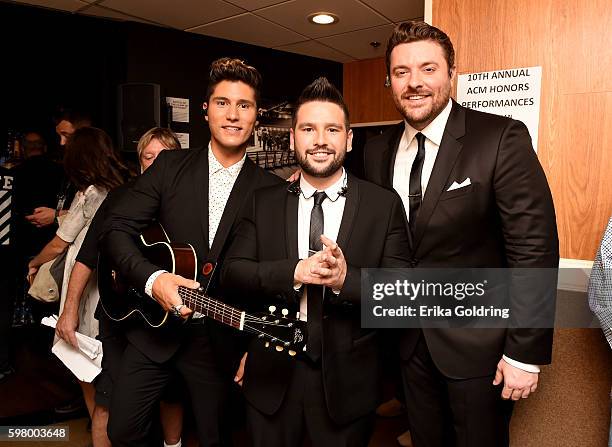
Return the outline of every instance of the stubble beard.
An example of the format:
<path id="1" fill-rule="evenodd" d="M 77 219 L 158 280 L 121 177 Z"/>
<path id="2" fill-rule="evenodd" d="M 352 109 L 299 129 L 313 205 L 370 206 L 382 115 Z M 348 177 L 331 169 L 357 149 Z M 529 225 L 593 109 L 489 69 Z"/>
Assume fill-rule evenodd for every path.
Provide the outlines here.
<path id="1" fill-rule="evenodd" d="M 316 178 L 326 178 L 331 176 L 342 167 L 346 156 L 346 151 L 339 153 L 338 151 L 334 151 L 334 157 L 331 163 L 322 169 L 317 169 L 308 159 L 308 153 L 305 153 L 303 157 L 297 150 L 295 152 L 296 158 L 301 169 L 305 173 Z"/>
<path id="2" fill-rule="evenodd" d="M 408 124 L 417 129 L 421 130 L 438 116 L 447 105 L 450 98 L 450 92 L 451 88 L 449 84 L 445 89 L 441 90 L 435 98 L 428 111 L 423 114 L 422 109 L 415 110 L 411 109 L 408 105 L 402 102 L 402 98 L 397 98 L 394 94 L 394 100 L 396 107 Z M 419 95 L 418 91 L 414 93 L 402 93 L 402 96 L 413 95 Z"/>

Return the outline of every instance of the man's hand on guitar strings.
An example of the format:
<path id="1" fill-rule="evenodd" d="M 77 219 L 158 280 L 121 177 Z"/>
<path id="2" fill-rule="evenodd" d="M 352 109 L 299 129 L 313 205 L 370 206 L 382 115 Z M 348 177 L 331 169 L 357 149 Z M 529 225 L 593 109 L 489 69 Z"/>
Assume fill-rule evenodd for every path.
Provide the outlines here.
<path id="1" fill-rule="evenodd" d="M 162 307 L 166 311 L 174 314 L 174 307 L 183 304 L 183 301 L 179 295 L 178 291 L 179 285 L 191 289 L 197 289 L 200 285 L 198 282 L 176 275 L 169 273 L 163 273 L 156 278 L 153 284 L 152 291 L 154 298 Z M 181 318 L 186 319 L 194 312 L 186 306 L 179 307 Z"/>

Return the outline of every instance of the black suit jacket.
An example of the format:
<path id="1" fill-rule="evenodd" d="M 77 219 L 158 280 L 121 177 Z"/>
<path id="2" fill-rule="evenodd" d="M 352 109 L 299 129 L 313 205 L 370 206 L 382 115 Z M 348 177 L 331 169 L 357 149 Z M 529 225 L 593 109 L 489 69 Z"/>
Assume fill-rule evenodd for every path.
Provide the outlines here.
<path id="1" fill-rule="evenodd" d="M 522 122 L 465 108 L 453 101 L 452 108 L 417 220 L 410 255 L 412 267 L 503 268 L 557 268 L 559 259 L 558 242 L 554 206 L 546 178 L 533 149 L 528 131 Z M 424 335 L 434 362 L 445 375 L 456 378 L 468 378 L 493 374 L 502 354 L 521 362 L 532 364 L 550 364 L 552 345 L 552 329 L 424 329 Z M 395 156 L 404 127 L 403 122 L 368 142 L 364 151 L 366 179 L 392 189 Z M 554 291 L 557 284 L 542 284 L 541 288 L 526 288 L 518 281 L 513 281 L 508 291 L 513 312 L 536 312 L 541 306 L 554 308 Z M 405 331 L 401 343 L 400 353 L 403 359 L 409 359 L 420 331 Z M 472 182 L 470 186 L 448 191 L 453 182 L 462 183 L 468 176 Z"/>
<path id="2" fill-rule="evenodd" d="M 407 267 L 408 242 L 402 205 L 398 196 L 377 186 L 349 175 L 346 202 L 337 241 L 343 252 L 348 265 L 346 280 L 339 296 L 328 290 L 324 299 L 324 315 L 322 325 L 322 367 L 327 408 L 332 419 L 342 425 L 374 410 L 378 401 L 378 384 L 379 368 L 376 332 L 360 328 L 360 268 L 391 267 Z M 260 305 L 274 303 L 289 309 L 292 316 L 299 308 L 299 296 L 293 288 L 294 271 L 298 261 L 298 196 L 288 191 L 287 185 L 281 185 L 257 191 L 254 196 L 252 214 L 241 221 L 228 251 L 222 274 L 222 285 L 236 292 L 248 293 L 252 300 Z M 266 350 L 258 340 L 253 340 L 246 365 L 244 391 L 246 398 L 257 408 L 266 414 L 274 414 L 281 405 L 296 360 L 282 353 Z"/>
<path id="3" fill-rule="evenodd" d="M 205 278 L 200 268 L 207 262 L 220 264 L 225 252 L 229 234 L 243 211 L 245 204 L 250 205 L 252 192 L 257 188 L 284 182 L 280 178 L 259 168 L 247 157 L 226 204 L 215 238 L 210 249 L 208 238 L 208 150 L 192 149 L 176 151 L 162 151 L 151 167 L 136 180 L 134 184 L 109 205 L 109 216 L 105 223 L 104 248 L 108 257 L 128 281 L 139 290 L 143 290 L 150 275 L 160 269 L 141 254 L 134 240 L 155 218 L 160 222 L 172 242 L 192 244 L 198 257 L 198 281 L 207 288 L 210 295 L 219 297 L 222 292 L 217 285 L 217 273 Z M 125 330 L 128 340 L 152 360 L 158 362 L 166 361 L 175 353 L 185 332 L 183 325 L 172 324 L 159 328 L 151 328 L 141 324 L 134 324 Z M 233 334 L 230 329 L 206 320 L 205 325 L 210 332 L 222 364 L 233 364 L 235 359 L 231 347 Z"/>

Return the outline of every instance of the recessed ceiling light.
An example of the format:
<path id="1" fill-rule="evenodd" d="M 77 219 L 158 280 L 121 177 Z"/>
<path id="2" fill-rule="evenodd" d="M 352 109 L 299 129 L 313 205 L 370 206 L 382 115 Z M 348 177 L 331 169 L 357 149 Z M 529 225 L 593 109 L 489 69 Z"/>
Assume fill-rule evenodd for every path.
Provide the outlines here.
<path id="1" fill-rule="evenodd" d="M 317 12 L 319 13 L 314 13 L 308 16 L 308 20 L 312 23 L 319 25 L 329 25 L 334 24 L 339 22 L 339 17 L 334 14 L 326 12 Z"/>

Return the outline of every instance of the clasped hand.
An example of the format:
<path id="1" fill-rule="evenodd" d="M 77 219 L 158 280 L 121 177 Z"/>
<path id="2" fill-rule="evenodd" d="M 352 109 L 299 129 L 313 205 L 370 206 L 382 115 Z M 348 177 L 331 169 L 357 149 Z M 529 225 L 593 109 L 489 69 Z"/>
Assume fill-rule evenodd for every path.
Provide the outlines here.
<path id="1" fill-rule="evenodd" d="M 315 253 L 308 258 L 299 261 L 294 272 L 294 283 L 307 284 L 323 285 L 339 291 L 343 287 L 347 272 L 347 265 L 342 251 L 339 246 L 335 242 L 321 234 L 321 240 L 324 246 L 324 249 Z"/>

